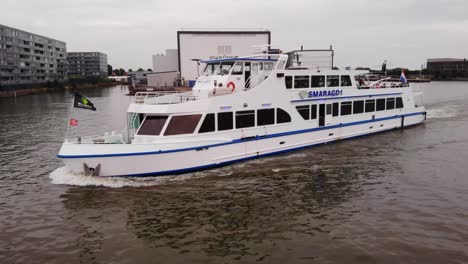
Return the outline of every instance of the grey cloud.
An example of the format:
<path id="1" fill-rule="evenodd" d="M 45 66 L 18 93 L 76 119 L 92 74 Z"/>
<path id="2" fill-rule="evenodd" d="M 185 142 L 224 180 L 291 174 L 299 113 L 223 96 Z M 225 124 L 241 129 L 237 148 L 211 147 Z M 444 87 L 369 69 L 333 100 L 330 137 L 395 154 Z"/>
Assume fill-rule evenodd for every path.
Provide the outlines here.
<path id="1" fill-rule="evenodd" d="M 298 48 L 301 44 L 308 48 L 327 48 L 330 43 L 334 45 L 336 52 L 336 61 L 339 66 L 377 66 L 385 59 L 389 60 L 393 66 L 408 66 L 416 69 L 430 57 L 468 57 L 468 18 L 466 14 L 468 2 L 464 0 L 439 1 L 435 0 L 385 0 L 381 1 L 361 0 L 339 0 L 261 1 L 243 0 L 231 1 L 209 0 L 193 1 L 169 0 L 143 0 L 139 1 L 117 0 L 77 0 L 73 1 L 53 0 L 1 0 L 2 15 L 0 23 L 67 41 L 69 50 L 96 50 L 108 53 L 110 62 L 113 66 L 126 68 L 151 67 L 151 55 L 176 46 L 176 31 L 180 28 L 269 28 L 272 32 L 273 44 L 285 50 Z"/>

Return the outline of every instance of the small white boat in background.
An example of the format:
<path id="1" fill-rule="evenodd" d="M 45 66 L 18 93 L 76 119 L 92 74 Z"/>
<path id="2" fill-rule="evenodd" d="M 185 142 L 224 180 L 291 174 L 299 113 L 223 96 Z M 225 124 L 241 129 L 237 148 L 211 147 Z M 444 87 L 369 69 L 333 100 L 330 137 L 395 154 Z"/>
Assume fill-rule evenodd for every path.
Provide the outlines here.
<path id="1" fill-rule="evenodd" d="M 184 173 L 295 150 L 338 140 L 356 137 L 417 124 L 425 120 L 426 112 L 421 100 L 421 93 L 413 90 L 408 83 L 392 83 L 384 81 L 370 84 L 356 79 L 363 71 L 338 70 L 313 68 L 298 62 L 298 54 L 308 52 L 303 50 L 277 54 L 264 54 L 247 57 L 206 61 L 206 68 L 190 92 L 138 92 L 128 108 L 128 126 L 122 134 L 107 133 L 103 136 L 83 137 L 79 139 L 67 139 L 63 144 L 58 155 L 72 172 L 104 176 L 151 176 Z"/>

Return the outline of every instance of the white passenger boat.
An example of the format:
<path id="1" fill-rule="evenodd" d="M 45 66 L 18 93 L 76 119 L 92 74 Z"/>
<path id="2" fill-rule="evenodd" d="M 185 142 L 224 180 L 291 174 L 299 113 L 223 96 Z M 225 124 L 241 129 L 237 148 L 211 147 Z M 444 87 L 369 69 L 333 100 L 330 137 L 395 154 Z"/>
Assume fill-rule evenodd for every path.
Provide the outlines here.
<path id="1" fill-rule="evenodd" d="M 425 121 L 426 111 L 421 102 L 421 93 L 413 90 L 410 84 L 382 82 L 367 83 L 356 79 L 363 71 L 321 69 L 296 62 L 298 51 L 278 54 L 266 54 L 237 58 L 206 61 L 206 68 L 190 92 L 175 93 L 149 92 L 137 93 L 128 109 L 128 126 L 123 133 L 107 133 L 102 136 L 85 137 L 65 140 L 58 155 L 72 172 L 104 176 L 149 176 L 175 174 L 204 169 L 295 150 L 343 139 L 351 138 L 417 124 Z"/>

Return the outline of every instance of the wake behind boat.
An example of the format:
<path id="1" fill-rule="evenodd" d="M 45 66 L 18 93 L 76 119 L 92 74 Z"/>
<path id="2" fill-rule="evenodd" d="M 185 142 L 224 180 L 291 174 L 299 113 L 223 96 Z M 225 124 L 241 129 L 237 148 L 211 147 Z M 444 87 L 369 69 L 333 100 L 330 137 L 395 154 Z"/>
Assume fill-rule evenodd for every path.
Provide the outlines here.
<path id="1" fill-rule="evenodd" d="M 420 92 L 413 90 L 402 74 L 401 82 L 367 82 L 360 77 L 365 72 L 344 70 L 322 69 L 305 65 L 298 60 L 305 50 L 276 54 L 265 54 L 236 58 L 205 61 L 206 68 L 190 92 L 141 92 L 136 94 L 127 111 L 127 127 L 123 133 L 107 133 L 103 136 L 97 136 L 68 139 L 64 142 L 58 155 L 72 172 L 103 176 L 149 176 L 175 174 L 199 170 L 265 156 L 287 152 L 333 141 L 365 135 L 413 125 L 423 122 L 426 115 Z"/>

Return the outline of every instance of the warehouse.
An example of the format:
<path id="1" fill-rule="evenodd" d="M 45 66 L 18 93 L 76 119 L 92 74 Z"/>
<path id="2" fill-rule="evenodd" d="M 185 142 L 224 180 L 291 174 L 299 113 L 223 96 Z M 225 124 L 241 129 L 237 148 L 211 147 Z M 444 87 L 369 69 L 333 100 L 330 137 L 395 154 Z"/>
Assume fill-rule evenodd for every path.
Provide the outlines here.
<path id="1" fill-rule="evenodd" d="M 154 72 L 148 79 L 148 86 L 159 86 L 163 83 L 173 83 L 181 79 L 185 85 L 193 84 L 199 74 L 203 69 L 199 62 L 201 60 L 206 60 L 224 58 L 231 58 L 249 55 L 261 51 L 260 47 L 264 47 L 271 44 L 271 31 L 264 29 L 259 30 L 234 30 L 212 31 L 181 30 L 177 32 L 177 50 L 167 50 L 165 55 L 163 54 L 153 56 L 153 66 Z M 174 81 L 167 80 L 169 74 Z M 159 81 L 164 77 L 164 82 Z"/>

